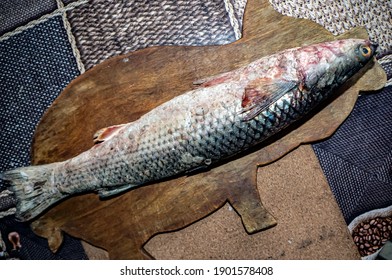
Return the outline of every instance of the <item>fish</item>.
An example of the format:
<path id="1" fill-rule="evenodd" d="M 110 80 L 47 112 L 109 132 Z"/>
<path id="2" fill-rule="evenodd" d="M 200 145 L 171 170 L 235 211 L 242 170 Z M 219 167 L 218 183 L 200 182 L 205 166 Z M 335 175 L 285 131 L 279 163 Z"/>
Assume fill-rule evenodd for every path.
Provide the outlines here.
<path id="1" fill-rule="evenodd" d="M 66 161 L 17 168 L 3 172 L 2 177 L 17 199 L 15 218 L 21 221 L 27 221 L 33 219 L 59 201 L 76 194 L 95 192 L 102 198 L 110 197 L 137 187 L 161 180 L 168 180 L 176 176 L 189 176 L 201 169 L 211 168 L 235 156 L 241 156 L 251 148 L 258 148 L 264 141 L 305 116 L 332 97 L 338 88 L 368 64 L 373 58 L 377 45 L 368 40 L 356 39 L 345 39 L 288 49 L 256 60 L 237 69 L 194 82 L 194 88 L 156 107 L 133 122 L 115 125 L 99 130 L 93 137 L 94 145 L 88 150 Z"/>

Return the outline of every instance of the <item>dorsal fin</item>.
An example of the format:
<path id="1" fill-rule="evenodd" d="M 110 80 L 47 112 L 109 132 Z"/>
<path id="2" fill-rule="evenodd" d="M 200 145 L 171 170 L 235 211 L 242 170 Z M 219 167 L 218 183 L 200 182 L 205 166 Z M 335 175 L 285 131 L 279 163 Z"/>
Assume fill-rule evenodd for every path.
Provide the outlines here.
<path id="1" fill-rule="evenodd" d="M 244 91 L 241 104 L 243 109 L 240 113 L 246 115 L 242 118 L 246 121 L 252 119 L 269 106 L 283 96 L 283 95 L 297 87 L 298 87 L 298 83 L 296 81 L 280 79 L 263 78 L 259 78 L 254 80 L 247 85 Z"/>
<path id="2" fill-rule="evenodd" d="M 97 144 L 107 140 L 114 136 L 119 130 L 125 126 L 125 124 L 120 124 L 122 125 L 116 125 L 100 129 L 95 133 L 93 138 L 94 144 Z"/>

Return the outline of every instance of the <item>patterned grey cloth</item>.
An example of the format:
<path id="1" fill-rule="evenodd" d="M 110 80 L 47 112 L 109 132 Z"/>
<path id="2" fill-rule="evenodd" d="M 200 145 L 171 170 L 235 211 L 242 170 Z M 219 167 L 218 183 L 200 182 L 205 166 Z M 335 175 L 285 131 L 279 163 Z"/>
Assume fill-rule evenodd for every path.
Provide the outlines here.
<path id="1" fill-rule="evenodd" d="M 335 35 L 341 34 L 355 27 L 361 26 L 366 27 L 369 34 L 370 39 L 378 43 L 380 56 L 385 55 L 392 50 L 392 1 L 388 0 L 375 1 L 361 0 L 346 0 L 324 1 L 294 0 L 269 0 L 275 9 L 285 15 L 301 18 L 309 19 L 318 23 Z"/>
<path id="2" fill-rule="evenodd" d="M 43 113 L 67 84 L 79 74 L 75 59 L 68 41 L 67 35 L 63 26 L 61 17 L 57 16 L 23 32 L 15 35 L 6 40 L 0 42 L 0 82 L 1 86 L 0 97 L 1 102 L 0 119 L 1 128 L 0 147 L 0 170 L 2 171 L 30 164 L 30 150 L 32 138 L 35 128 Z M 51 253 L 43 241 L 37 238 L 37 243 L 34 242 L 34 236 L 26 225 L 5 220 L 0 223 L 2 231 L 19 231 L 24 245 L 21 251 L 21 259 L 62 259 L 66 258 L 77 259 L 86 258 L 80 243 L 67 238 L 62 251 L 56 254 Z M 6 208 L 14 199 L 10 197 L 6 199 L 0 199 L 0 208 Z M 3 187 L 0 180 L 0 191 Z"/>
<path id="3" fill-rule="evenodd" d="M 20 259 L 29 260 L 78 260 L 87 259 L 87 256 L 84 252 L 84 250 L 80 242 L 66 234 L 64 234 L 64 240 L 62 245 L 54 255 L 49 248 L 47 242 L 44 238 L 37 237 L 31 230 L 28 224 L 18 223 L 10 216 L 1 220 L 0 226 L 0 230 L 3 236 L 3 238 L 6 244 L 7 250 L 12 257 L 16 257 Z M 14 231 L 18 232 L 20 236 L 20 242 L 22 246 L 18 252 L 11 252 L 12 244 L 5 238 L 9 233 Z"/>
<path id="4" fill-rule="evenodd" d="M 6 0 L 2 0 L 0 3 L 0 35 L 13 30 L 16 27 L 26 24 L 32 20 L 51 12 L 57 8 L 56 0 L 42 0 L 38 1 L 24 0 L 12 1 Z"/>
<path id="5" fill-rule="evenodd" d="M 349 117 L 331 138 L 313 146 L 331 188 L 338 202 L 344 216 L 348 224 L 357 216 L 374 209 L 386 207 L 392 205 L 392 85 L 379 92 L 360 96 L 353 111 Z"/>
<path id="6" fill-rule="evenodd" d="M 109 5 L 107 0 L 92 0 L 88 4 L 80 6 L 68 12 L 69 20 L 86 70 L 110 57 L 150 46 L 163 45 L 205 45 L 230 43 L 236 39 L 231 20 L 239 24 L 239 30 L 244 7 L 239 4 L 245 1 L 236 1 L 238 13 L 233 13 L 231 19 L 226 10 L 228 6 L 234 9 L 233 5 L 230 1 L 216 0 L 207 1 L 167 0 L 112 1 Z"/>
<path id="7" fill-rule="evenodd" d="M 0 200 L 0 212 L 5 211 L 15 206 L 17 202 L 16 198 L 11 195 L 6 195 L 8 196 L 1 197 Z"/>
<path id="8" fill-rule="evenodd" d="M 61 17 L 55 17 L 37 26 L 0 43 L 0 49 L 1 81 L 2 89 L 0 93 L 1 103 L 0 119 L 2 124 L 2 135 L 0 139 L 1 155 L 0 169 L 4 170 L 28 164 L 30 160 L 30 148 L 34 130 L 43 113 L 51 104 L 64 87 L 79 74 L 75 59 L 72 54 L 65 31 L 62 25 Z M 6 162 L 5 158 L 11 159 Z"/>

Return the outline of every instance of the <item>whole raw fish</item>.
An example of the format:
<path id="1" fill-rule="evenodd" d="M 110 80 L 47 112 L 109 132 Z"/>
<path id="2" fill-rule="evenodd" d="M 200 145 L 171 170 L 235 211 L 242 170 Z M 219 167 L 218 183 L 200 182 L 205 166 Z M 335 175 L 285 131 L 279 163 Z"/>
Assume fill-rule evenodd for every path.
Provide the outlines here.
<path id="1" fill-rule="evenodd" d="M 332 95 L 333 91 L 361 69 L 373 56 L 376 47 L 367 40 L 348 39 L 291 49 L 262 58 L 236 70 L 215 76 L 196 83 L 198 87 L 159 106 L 132 123 L 113 126 L 99 131 L 95 136 L 95 145 L 87 151 L 66 161 L 36 166 L 24 167 L 5 172 L 3 177 L 10 185 L 18 200 L 16 217 L 20 220 L 28 220 L 38 215 L 52 204 L 72 194 L 91 191 L 97 191 L 103 198 L 137 186 L 211 165 L 253 147 L 305 115 L 324 100 Z"/>

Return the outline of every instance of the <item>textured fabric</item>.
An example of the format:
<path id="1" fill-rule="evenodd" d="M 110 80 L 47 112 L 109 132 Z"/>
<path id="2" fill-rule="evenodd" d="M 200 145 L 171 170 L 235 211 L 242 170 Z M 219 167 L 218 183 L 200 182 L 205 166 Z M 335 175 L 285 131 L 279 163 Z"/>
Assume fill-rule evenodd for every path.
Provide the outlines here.
<path id="1" fill-rule="evenodd" d="M 234 15 L 238 23 L 240 31 L 241 31 L 242 34 L 243 22 L 243 18 L 247 1 L 245 0 L 223 0 L 230 2 L 230 3 L 233 8 Z M 231 13 L 228 10 L 229 18 Z M 232 26 L 234 25 L 232 24 L 231 24 Z M 226 6 L 228 6 L 227 4 Z M 225 9 L 227 10 L 229 9 Z"/>
<path id="2" fill-rule="evenodd" d="M 229 43 L 235 40 L 235 35 L 228 16 L 224 0 L 202 1 L 147 0 L 129 1 L 123 1 L 91 0 L 88 5 L 83 5 L 69 12 L 69 18 L 81 57 L 87 69 L 101 62 L 110 57 L 138 49 L 156 45 L 193 45 L 222 44 Z"/>
<path id="3" fill-rule="evenodd" d="M 2 88 L 0 93 L 1 103 L 0 117 L 2 128 L 2 136 L 0 140 L 0 169 L 5 170 L 28 164 L 30 160 L 30 148 L 34 130 L 43 113 L 51 104 L 56 97 L 67 84 L 80 73 L 76 69 L 75 59 L 69 46 L 67 37 L 62 26 L 61 16 L 50 20 L 0 43 L 0 81 Z"/>
<path id="4" fill-rule="evenodd" d="M 373 1 L 363 0 L 340 0 L 336 1 L 302 0 L 269 0 L 273 7 L 278 11 L 285 15 L 296 17 L 309 19 L 318 23 L 334 34 L 336 35 L 341 34 L 356 26 L 364 26 L 367 28 L 370 38 L 380 44 L 379 51 L 381 56 L 392 50 L 392 1 L 388 0 L 377 0 Z"/>
<path id="5" fill-rule="evenodd" d="M 42 0 L 38 1 L 24 0 L 0 0 L 0 35 L 6 32 L 11 31 L 15 28 L 23 24 L 25 24 L 34 19 L 50 12 L 57 8 L 56 0 Z"/>
<path id="6" fill-rule="evenodd" d="M 42 115 L 65 86 L 79 74 L 75 60 L 60 15 L 25 31 L 0 42 L 0 83 L 1 87 L 0 96 L 0 123 L 1 127 L 0 148 L 0 172 L 9 169 L 30 164 L 30 147 L 35 128 Z M 46 242 L 35 237 L 27 225 L 13 222 L 9 218 L 7 223 L 2 219 L 0 225 L 4 231 L 17 231 L 21 235 L 23 246 L 20 257 L 26 259 L 62 259 L 66 258 L 77 259 L 87 258 L 79 242 L 70 238 L 66 238 L 63 251 L 53 255 L 49 250 Z M 5 208 L 16 201 L 11 196 L 0 198 L 0 206 Z M 0 179 L 0 192 L 4 189 L 3 183 Z"/>
<path id="7" fill-rule="evenodd" d="M 383 57 L 379 60 L 380 65 L 381 64 L 385 71 L 387 75 L 387 81 L 386 86 L 392 86 L 392 55 L 388 55 Z"/>
<path id="8" fill-rule="evenodd" d="M 28 225 L 15 222 L 11 217 L 3 218 L 0 224 L 0 230 L 7 247 L 7 251 L 11 253 L 12 246 L 9 241 L 5 238 L 10 232 L 15 231 L 19 233 L 20 237 L 21 248 L 17 255 L 18 258 L 28 260 L 78 260 L 87 259 L 87 257 L 80 242 L 72 238 L 66 234 L 64 234 L 64 240 L 63 244 L 55 254 L 52 253 L 49 248 L 46 239 L 38 237 L 33 233 Z"/>
<path id="9" fill-rule="evenodd" d="M 378 93 L 360 96 L 352 113 L 348 118 L 331 138 L 313 146 L 325 174 L 345 218 L 348 224 L 357 216 L 373 209 L 386 207 L 392 204 L 392 87 L 388 87 Z"/>
<path id="10" fill-rule="evenodd" d="M 17 201 L 16 200 L 12 195 L 4 195 L 2 198 L 0 195 L 0 212 L 4 211 L 15 206 Z"/>

